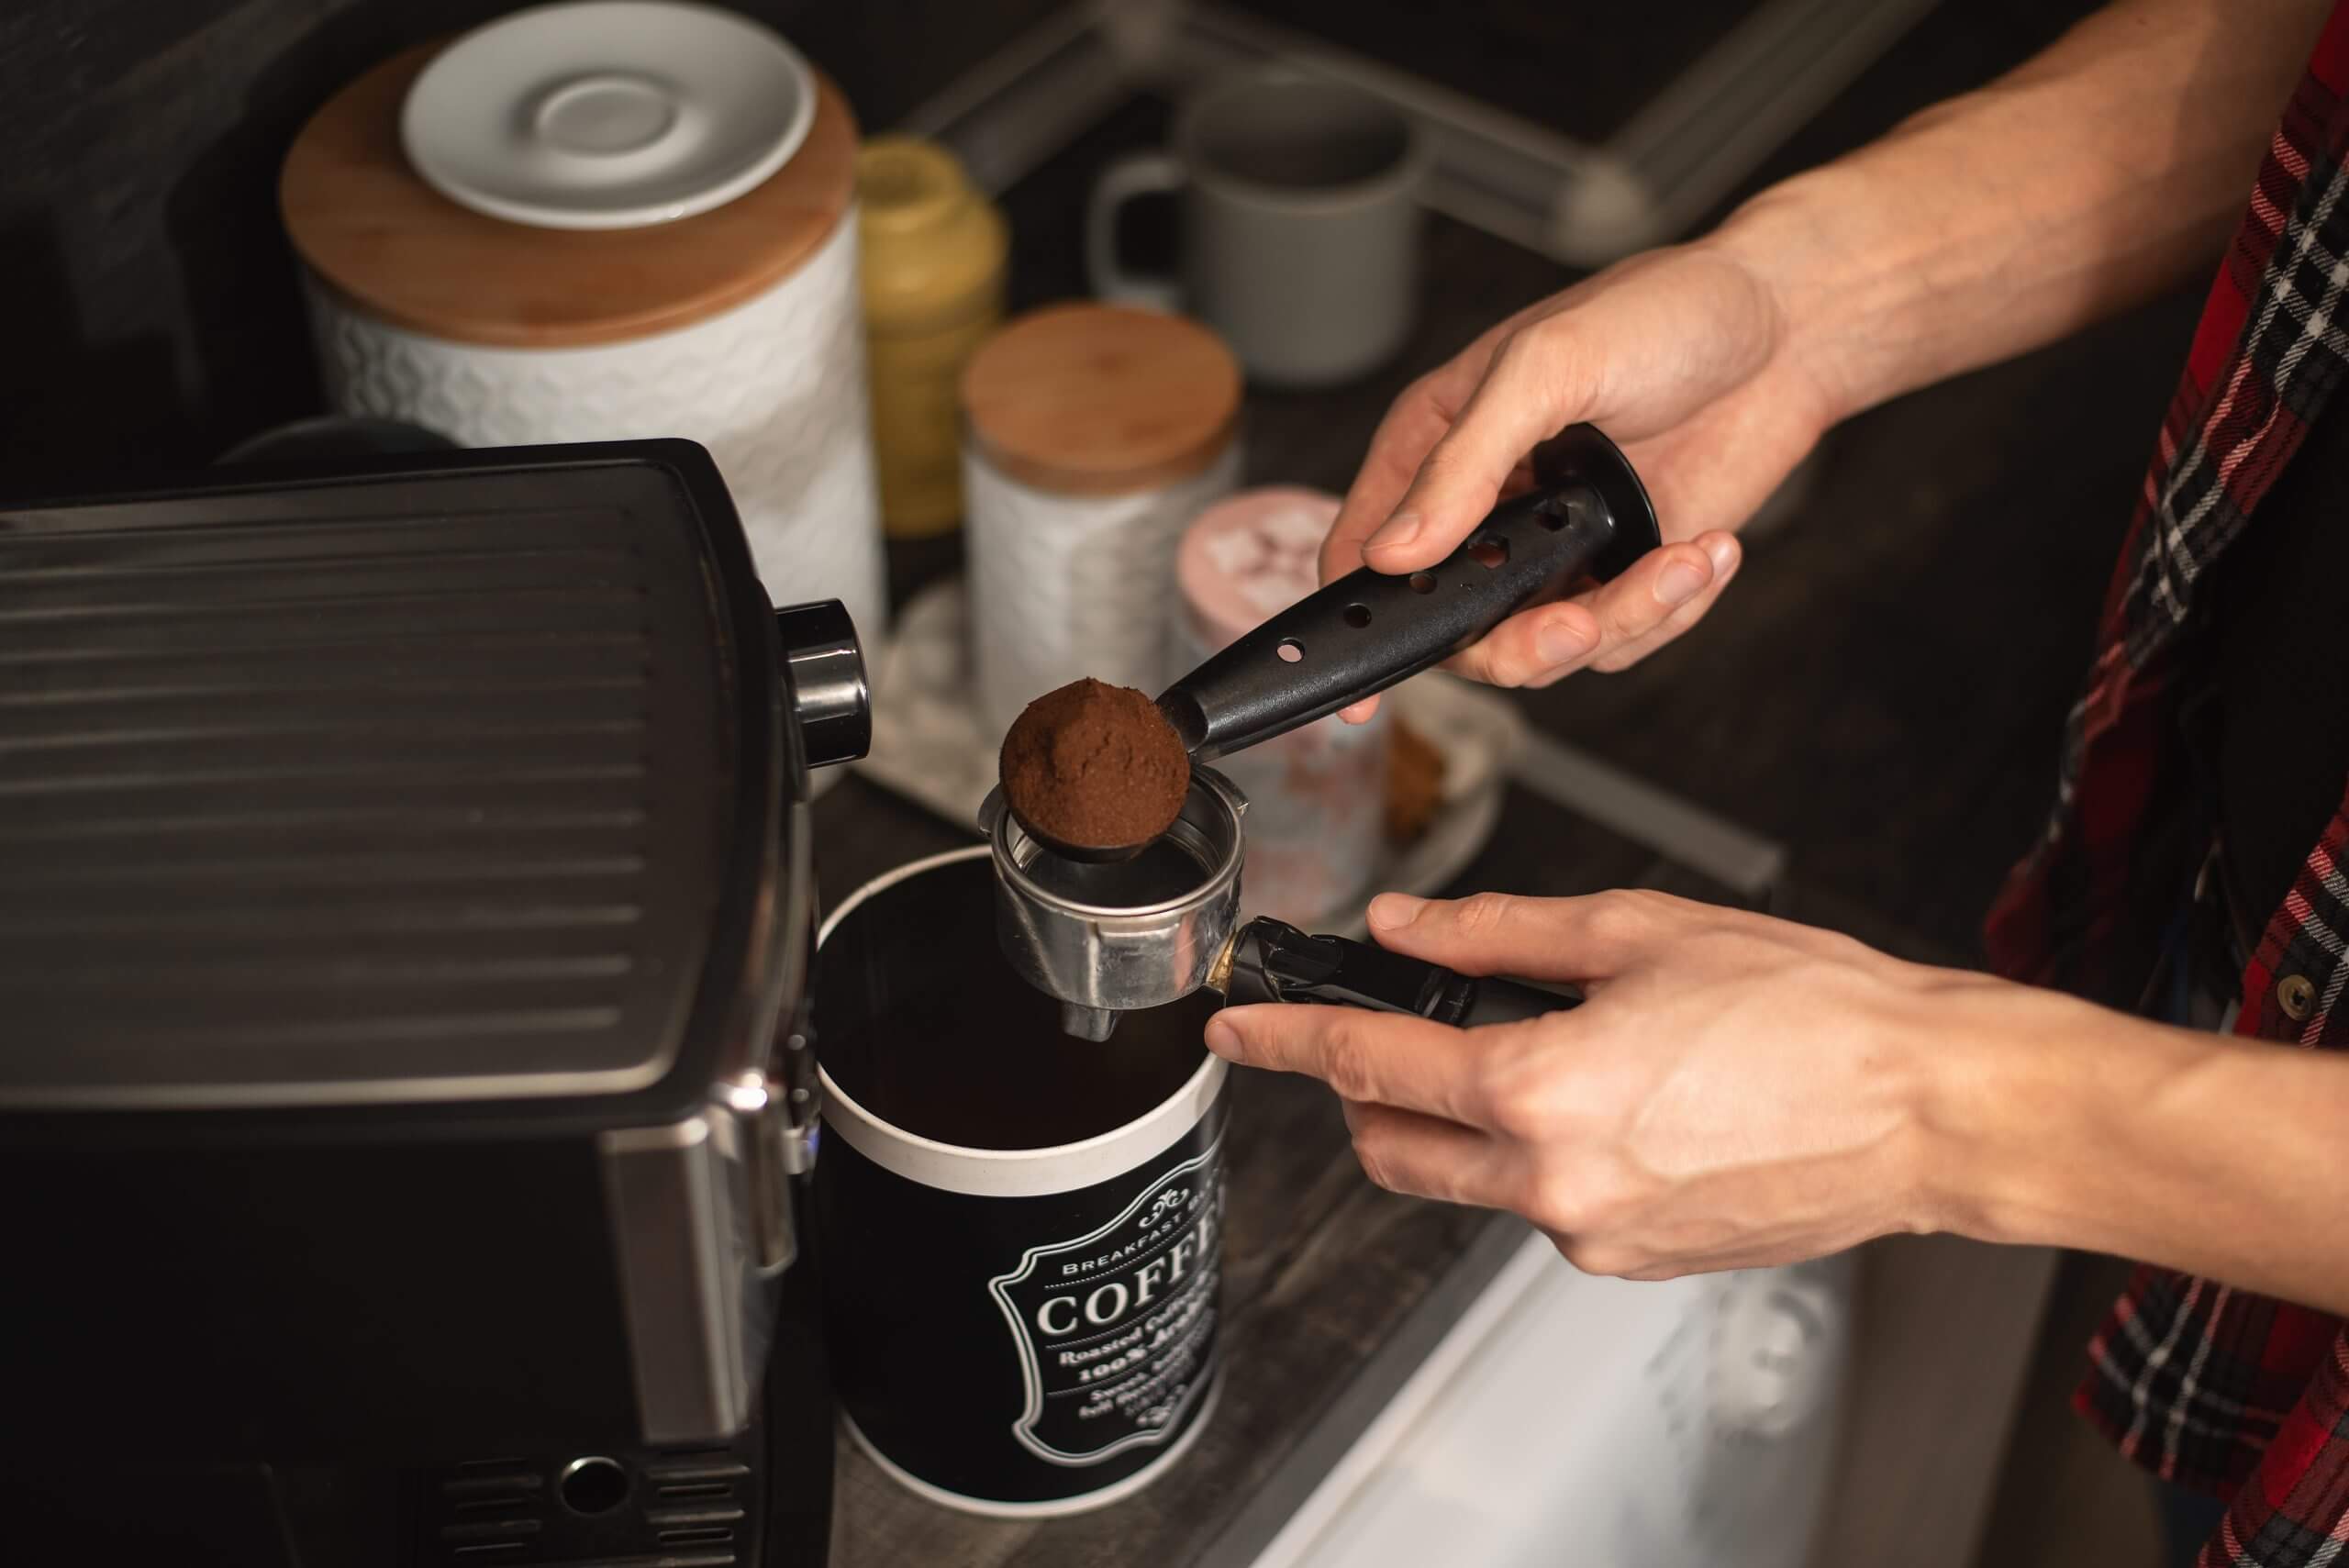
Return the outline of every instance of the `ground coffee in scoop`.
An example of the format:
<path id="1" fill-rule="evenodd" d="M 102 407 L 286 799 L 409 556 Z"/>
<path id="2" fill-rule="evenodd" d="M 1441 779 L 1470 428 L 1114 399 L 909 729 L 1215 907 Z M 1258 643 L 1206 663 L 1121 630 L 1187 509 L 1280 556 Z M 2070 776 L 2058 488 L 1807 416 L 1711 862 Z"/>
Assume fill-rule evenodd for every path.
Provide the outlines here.
<path id="1" fill-rule="evenodd" d="M 998 761 L 1005 799 L 1019 819 L 1042 837 L 1077 849 L 1109 851 L 1145 845 L 1170 828 L 1180 812 L 1189 784 L 1189 759 L 1182 740 L 1145 693 L 1085 678 L 1054 690 L 1030 703 L 1008 732 Z"/>

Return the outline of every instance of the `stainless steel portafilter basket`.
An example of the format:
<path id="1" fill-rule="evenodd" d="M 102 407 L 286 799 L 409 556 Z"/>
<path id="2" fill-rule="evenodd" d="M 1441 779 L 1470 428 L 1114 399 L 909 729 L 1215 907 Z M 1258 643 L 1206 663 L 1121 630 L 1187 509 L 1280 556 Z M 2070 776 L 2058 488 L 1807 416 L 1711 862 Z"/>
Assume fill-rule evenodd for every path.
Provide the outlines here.
<path id="1" fill-rule="evenodd" d="M 1187 795 L 1174 825 L 1141 855 L 1121 862 L 1091 864 L 1057 855 L 1028 832 L 993 790 L 980 810 L 996 873 L 998 936 L 1004 953 L 1022 979 L 1062 1002 L 1065 1032 L 1091 1041 L 1109 1040 L 1119 1013 L 1174 1003 L 1197 990 L 1229 946 L 1239 917 L 1245 798 L 1229 781 L 1208 767 L 1193 767 Z"/>

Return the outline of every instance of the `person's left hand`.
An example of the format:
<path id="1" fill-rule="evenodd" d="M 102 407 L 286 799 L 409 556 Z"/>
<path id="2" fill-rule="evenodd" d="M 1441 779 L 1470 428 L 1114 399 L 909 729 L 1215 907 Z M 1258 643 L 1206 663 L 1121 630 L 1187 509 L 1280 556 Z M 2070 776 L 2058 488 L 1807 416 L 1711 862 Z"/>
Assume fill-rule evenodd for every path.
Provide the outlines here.
<path id="1" fill-rule="evenodd" d="M 1341 1095 L 1357 1153 L 1371 1180 L 1401 1193 L 1518 1211 L 1545 1231 L 1585 1271 L 1644 1278 L 1805 1260 L 1891 1231 L 1936 1228 L 1927 1062 L 1947 1040 L 1952 996 L 1989 993 L 1991 1006 L 2037 995 L 1998 980 L 1899 962 L 1838 934 L 1646 892 L 1575 898 L 1530 899 L 1486 895 L 1453 903 L 1384 895 L 1371 905 L 1372 931 L 1384 947 L 1463 972 L 1584 984 L 1585 1004 L 1526 1022 L 1461 1030 L 1410 1016 L 1292 1004 L 1226 1009 L 1208 1024 L 1208 1045 L 1234 1062 L 1320 1076 Z"/>

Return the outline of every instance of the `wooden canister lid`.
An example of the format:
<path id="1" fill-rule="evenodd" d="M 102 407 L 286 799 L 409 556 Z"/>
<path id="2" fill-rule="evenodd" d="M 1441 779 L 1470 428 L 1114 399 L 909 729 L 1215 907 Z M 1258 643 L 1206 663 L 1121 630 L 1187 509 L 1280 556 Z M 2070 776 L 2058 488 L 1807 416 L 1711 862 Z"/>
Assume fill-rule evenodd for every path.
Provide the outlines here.
<path id="1" fill-rule="evenodd" d="M 1228 447 L 1238 424 L 1242 376 L 1236 359 L 1215 333 L 1193 320 L 1153 311 L 1087 303 L 1045 306 L 1011 322 L 983 345 L 963 370 L 962 391 L 969 439 L 998 472 L 1033 488 L 1074 495 L 1127 494 L 1178 482 L 1206 469 Z"/>
<path id="2" fill-rule="evenodd" d="M 376 318 L 438 339 L 524 348 L 570 347 L 621 341 L 685 327 L 760 295 L 803 263 L 841 221 L 852 200 L 858 135 L 852 116 L 836 84 L 817 72 L 818 105 L 805 141 L 778 172 L 751 191 L 714 209 L 670 223 L 636 228 L 586 231 L 530 227 L 482 215 L 440 195 L 415 173 L 401 149 L 398 117 L 409 87 L 441 46 L 429 45 L 398 55 L 365 73 L 323 106 L 299 134 L 284 165 L 280 186 L 281 213 L 295 250 L 318 277 Z"/>

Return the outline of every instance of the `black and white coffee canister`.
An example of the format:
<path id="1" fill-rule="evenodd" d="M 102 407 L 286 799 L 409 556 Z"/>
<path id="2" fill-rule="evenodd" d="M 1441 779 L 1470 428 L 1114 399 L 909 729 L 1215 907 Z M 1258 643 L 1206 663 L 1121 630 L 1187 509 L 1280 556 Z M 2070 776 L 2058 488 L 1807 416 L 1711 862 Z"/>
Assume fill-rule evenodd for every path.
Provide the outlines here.
<path id="1" fill-rule="evenodd" d="M 983 846 L 907 865 L 856 892 L 822 927 L 814 994 L 826 1101 L 816 1189 L 836 1389 L 852 1436 L 893 1477 L 926 1497 L 963 1510 L 1017 1517 L 1075 1512 L 1130 1496 L 1174 1463 L 1206 1422 L 1218 1389 L 1226 1066 L 1200 1043 L 1211 996 L 1127 1017 L 1108 1043 L 1078 1041 L 1059 1030 L 1057 1005 L 1024 984 L 1000 956 L 994 933 L 992 865 Z"/>

